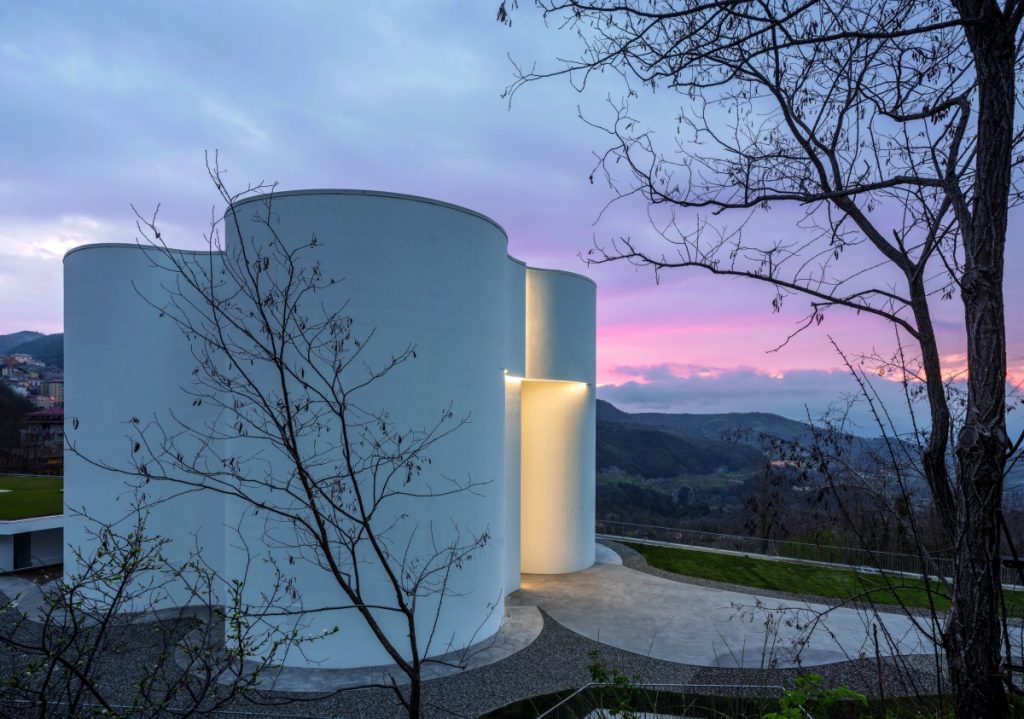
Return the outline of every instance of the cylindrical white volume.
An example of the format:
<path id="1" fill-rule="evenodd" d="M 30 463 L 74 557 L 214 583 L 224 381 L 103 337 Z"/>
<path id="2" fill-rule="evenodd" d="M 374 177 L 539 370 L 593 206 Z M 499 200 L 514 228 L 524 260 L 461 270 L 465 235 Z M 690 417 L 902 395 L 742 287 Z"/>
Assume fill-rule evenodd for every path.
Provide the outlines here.
<path id="1" fill-rule="evenodd" d="M 527 272 L 527 347 L 526 378 L 522 381 L 521 544 L 521 568 L 524 573 L 563 573 L 581 570 L 594 563 L 595 489 L 595 284 L 576 274 L 530 268 Z"/>
<path id="2" fill-rule="evenodd" d="M 342 305 L 353 320 L 353 336 L 368 341 L 342 379 L 350 387 L 366 379 L 366 367 L 380 368 L 411 345 L 416 354 L 352 398 L 362 411 L 387 415 L 392 426 L 401 433 L 431 428 L 450 406 L 453 417 L 441 430 L 453 428 L 462 417 L 469 421 L 428 449 L 422 473 L 406 486 L 400 476 L 391 485 L 397 495 L 384 499 L 372 522 L 392 556 L 392 571 L 411 578 L 430 562 L 444 561 L 436 553 L 453 544 L 467 545 L 476 537 L 490 535 L 487 544 L 447 574 L 446 584 L 417 597 L 416 625 L 419 650 L 429 656 L 459 649 L 495 634 L 503 618 L 505 503 L 505 366 L 507 337 L 507 240 L 502 230 L 487 218 L 459 208 L 423 199 L 363 192 L 311 191 L 279 194 L 238 204 L 226 225 L 228 262 L 233 260 L 230 245 L 239 231 L 256 248 L 268 240 L 269 226 L 289 248 L 317 238 L 317 246 L 305 252 L 306 261 L 319 261 L 323 278 L 337 280 L 335 285 L 311 295 L 303 309 L 313 319 Z M 302 634 L 317 635 L 338 626 L 337 634 L 310 643 L 287 657 L 287 663 L 344 668 L 392 662 L 356 610 L 321 611 L 350 603 L 316 554 L 279 522 L 267 522 L 265 514 L 253 516 L 244 502 L 229 504 L 229 521 L 239 523 L 249 542 L 228 542 L 229 570 L 239 574 L 251 558 L 246 546 L 260 548 L 294 583 L 304 613 Z M 367 540 L 357 550 L 364 603 L 382 607 L 395 606 L 395 590 Z M 267 447 L 257 455 L 247 439 L 239 439 L 228 454 L 273 466 L 275 479 L 287 477 L 295 463 Z M 408 651 L 408 628 L 401 614 L 381 608 L 372 611 L 395 647 Z M 333 425 L 319 438 L 317 474 L 329 475 L 344 466 L 341 444 L 330 450 Z M 245 586 L 246 601 L 255 606 L 272 587 L 272 572 L 251 573 Z M 285 491 L 267 491 L 266 502 L 278 506 L 289 501 Z M 373 493 L 371 473 L 360 473 L 365 494 Z M 356 455 L 370 451 L 351 436 Z M 261 380 L 274 387 L 273 371 Z M 308 437 L 311 455 L 315 437 Z"/>

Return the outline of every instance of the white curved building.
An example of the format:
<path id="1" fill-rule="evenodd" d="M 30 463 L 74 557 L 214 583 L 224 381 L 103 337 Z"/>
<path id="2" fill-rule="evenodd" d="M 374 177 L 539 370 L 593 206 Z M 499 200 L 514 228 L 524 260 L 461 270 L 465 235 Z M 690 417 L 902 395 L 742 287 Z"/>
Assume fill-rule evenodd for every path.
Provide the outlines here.
<path id="1" fill-rule="evenodd" d="M 436 598 L 425 597 L 418 607 L 418 632 L 433 630 L 432 654 L 458 649 L 493 635 L 501 627 L 501 599 L 519 587 L 519 573 L 561 573 L 582 570 L 594 562 L 595 402 L 595 286 L 589 279 L 572 273 L 531 268 L 508 255 L 506 233 L 490 219 L 463 208 L 423 198 L 365 191 L 309 190 L 247 198 L 224 217 L 226 242 L 239 235 L 258 246 L 272 231 L 289 247 L 316 237 L 322 274 L 342 280 L 316 296 L 325 306 L 346 307 L 359 332 L 374 331 L 363 360 L 375 366 L 411 343 L 417 356 L 371 387 L 361 401 L 374 411 L 387 411 L 397 427 L 428 427 L 447 405 L 470 421 L 432 448 L 426 475 L 470 479 L 475 489 L 438 498 L 397 498 L 381 521 L 396 523 L 397 539 L 416 550 L 447 531 L 488 532 L 492 540 L 453 574 L 435 626 Z M 82 455 L 127 468 L 132 450 L 128 422 L 173 416 L 194 427 L 224 419 L 186 394 L 196 362 L 189 341 L 173 322 L 160 321 L 154 300 L 174 285 L 174 276 L 149 256 L 153 249 L 132 245 L 83 245 L 65 256 L 65 362 L 67 431 Z M 228 579 L 244 579 L 245 594 L 254 602 L 272 587 L 273 572 L 254 569 L 253 557 L 267 558 L 287 567 L 299 590 L 303 632 L 315 633 L 338 625 L 339 632 L 286 657 L 286 664 L 341 668 L 390 663 L 369 629 L 352 610 L 319 611 L 339 604 L 338 590 L 313 563 L 294 562 L 284 542 L 237 500 L 201 490 L 161 503 L 150 517 L 148 531 L 173 540 L 168 551 L 184 557 L 199 547 L 204 559 Z M 126 514 L 127 479 L 69 452 L 65 464 L 65 503 L 68 508 L 111 522 Z M 252 437 L 238 437 L 212 447 L 218 456 L 258 456 L 269 475 L 288 464 L 270 448 L 254 447 Z M 67 546 L 89 547 L 91 539 L 83 522 L 69 515 L 65 533 Z M 213 268 L 233 260 L 225 253 L 180 253 L 179 258 Z M 367 595 L 385 600 L 390 587 L 383 581 Z M 400 638 L 404 626 L 384 618 L 385 630 Z M 177 491 L 157 482 L 145 489 L 152 495 Z M 66 551 L 66 573 L 74 572 L 74 556 Z M 268 489 L 267 502 L 281 501 Z"/>

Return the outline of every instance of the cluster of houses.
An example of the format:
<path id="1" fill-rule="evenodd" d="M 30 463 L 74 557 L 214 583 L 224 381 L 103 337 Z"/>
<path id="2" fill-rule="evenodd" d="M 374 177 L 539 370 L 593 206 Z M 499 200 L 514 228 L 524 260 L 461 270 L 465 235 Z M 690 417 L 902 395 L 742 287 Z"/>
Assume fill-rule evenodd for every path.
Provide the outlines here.
<path id="1" fill-rule="evenodd" d="M 39 409 L 47 409 L 64 406 L 64 394 L 63 371 L 49 366 L 27 354 L 14 354 L 1 357 L 2 367 L 0 367 L 0 383 L 4 384 L 14 393 L 29 400 Z"/>
<path id="2" fill-rule="evenodd" d="M 64 394 L 63 371 L 25 354 L 0 355 L 0 381 L 15 394 L 32 402 L 36 409 L 25 414 L 19 419 L 12 417 L 14 424 L 4 429 L 0 451 L 0 472 L 18 474 L 63 475 L 64 413 Z M 42 566 L 58 564 L 63 560 L 63 515 L 24 517 L 0 521 L 0 574 Z"/>
<path id="3" fill-rule="evenodd" d="M 0 381 L 14 393 L 32 402 L 36 409 L 23 417 L 19 431 L 18 447 L 14 448 L 13 459 L 17 461 L 18 470 L 35 474 L 63 474 L 63 459 L 64 383 L 62 370 L 49 366 L 27 354 L 13 354 L 0 357 Z"/>

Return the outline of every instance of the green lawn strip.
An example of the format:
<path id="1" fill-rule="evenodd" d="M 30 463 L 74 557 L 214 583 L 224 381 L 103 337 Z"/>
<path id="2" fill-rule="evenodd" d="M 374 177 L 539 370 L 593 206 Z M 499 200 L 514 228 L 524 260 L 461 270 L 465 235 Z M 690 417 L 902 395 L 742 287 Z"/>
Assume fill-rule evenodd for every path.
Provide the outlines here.
<path id="1" fill-rule="evenodd" d="M 923 580 L 911 577 L 889 576 L 887 585 L 886 578 L 875 574 L 857 572 L 851 569 L 843 569 L 677 548 L 630 543 L 629 546 L 642 554 L 651 566 L 682 575 L 724 582 L 748 587 L 845 600 L 854 598 L 879 604 L 899 605 L 901 600 L 907 607 L 924 608 L 929 607 Z M 935 594 L 934 599 L 936 607 L 941 611 L 949 608 L 948 598 Z M 1019 608 L 1022 603 L 1018 593 L 1007 592 L 1007 598 Z"/>
<path id="2" fill-rule="evenodd" d="M 63 477 L 39 477 L 12 475 L 2 475 L 0 479 L 0 490 L 10 490 L 5 492 L 0 492 L 0 520 L 11 520 L 60 514 L 63 512 Z"/>

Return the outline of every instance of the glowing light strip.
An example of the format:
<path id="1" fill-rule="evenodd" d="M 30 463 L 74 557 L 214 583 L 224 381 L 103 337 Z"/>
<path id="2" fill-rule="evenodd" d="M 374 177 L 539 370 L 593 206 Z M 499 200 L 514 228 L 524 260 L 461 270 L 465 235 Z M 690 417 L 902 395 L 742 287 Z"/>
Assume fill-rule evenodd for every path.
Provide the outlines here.
<path id="1" fill-rule="evenodd" d="M 590 386 L 590 383 L 573 380 L 566 380 L 539 378 L 533 378 L 511 375 L 507 369 L 504 369 L 504 375 L 506 380 L 511 381 L 542 382 L 557 383 L 573 385 Z"/>

